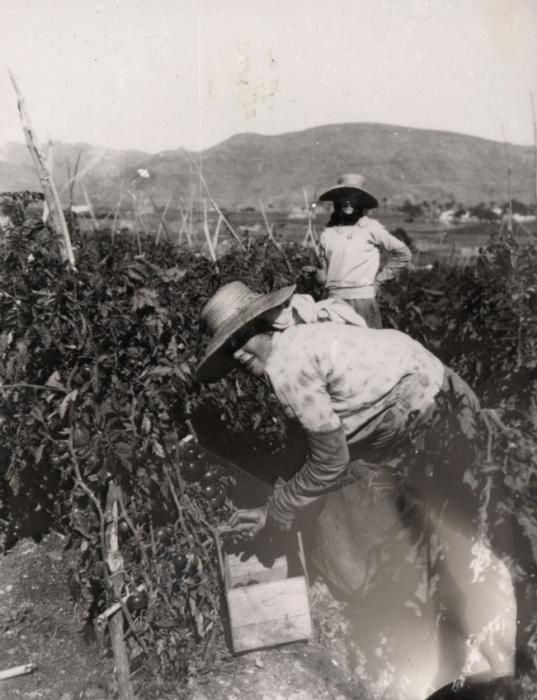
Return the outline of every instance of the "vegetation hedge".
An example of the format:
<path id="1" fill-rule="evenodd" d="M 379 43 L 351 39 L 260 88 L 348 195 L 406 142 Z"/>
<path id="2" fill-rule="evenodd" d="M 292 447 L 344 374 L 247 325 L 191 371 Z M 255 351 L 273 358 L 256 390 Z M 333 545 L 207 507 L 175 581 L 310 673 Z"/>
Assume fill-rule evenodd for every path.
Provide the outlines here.
<path id="1" fill-rule="evenodd" d="M 284 243 L 282 251 L 265 239 L 244 239 L 245 251 L 235 248 L 215 265 L 198 253 L 144 239 L 141 247 L 129 235 L 112 237 L 109 231 L 87 236 L 72 232 L 77 268 L 74 272 L 60 263 L 51 233 L 37 221 L 28 220 L 5 234 L 0 244 L 0 437 L 2 512 L 7 547 L 23 535 L 39 535 L 51 526 L 69 535 L 69 545 L 79 550 L 79 566 L 69 574 L 74 597 L 86 607 L 90 632 L 95 618 L 116 599 L 106 580 L 104 531 L 107 485 L 112 482 L 121 488 L 120 543 L 124 561 L 131 657 L 147 663 L 157 684 L 210 667 L 220 652 L 220 602 L 213 529 L 228 517 L 233 481 L 218 464 L 211 464 L 186 437 L 192 429 L 210 450 L 271 479 L 275 463 L 283 474 L 297 467 L 303 448 L 299 434 L 287 425 L 276 403 L 262 383 L 233 375 L 205 388 L 196 382 L 195 367 L 207 339 L 199 323 L 200 308 L 222 283 L 239 278 L 260 292 L 296 281 L 299 290 L 319 297 L 322 293 L 302 267 L 316 262 L 312 250 Z M 383 289 L 382 308 L 386 324 L 412 334 L 468 380 L 487 405 L 499 407 L 506 431 L 499 431 L 487 455 L 508 475 L 517 508 L 530 510 L 535 478 L 535 389 L 537 354 L 537 294 L 534 276 L 537 262 L 537 245 L 519 249 L 515 241 L 492 241 L 473 266 L 409 271 Z"/>

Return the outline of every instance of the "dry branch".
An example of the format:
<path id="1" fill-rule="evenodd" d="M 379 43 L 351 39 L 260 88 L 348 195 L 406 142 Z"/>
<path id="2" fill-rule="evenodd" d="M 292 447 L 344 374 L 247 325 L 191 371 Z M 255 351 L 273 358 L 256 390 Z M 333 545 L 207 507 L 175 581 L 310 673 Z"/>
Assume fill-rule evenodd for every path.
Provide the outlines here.
<path id="1" fill-rule="evenodd" d="M 28 148 L 33 160 L 42 186 L 46 203 L 50 212 L 52 227 L 57 236 L 62 260 L 68 263 L 70 267 L 75 268 L 74 255 L 68 230 L 58 192 L 53 181 L 44 156 L 41 152 L 34 137 L 24 99 L 13 74 L 9 70 L 9 75 L 17 96 L 18 108 L 22 126 Z"/>

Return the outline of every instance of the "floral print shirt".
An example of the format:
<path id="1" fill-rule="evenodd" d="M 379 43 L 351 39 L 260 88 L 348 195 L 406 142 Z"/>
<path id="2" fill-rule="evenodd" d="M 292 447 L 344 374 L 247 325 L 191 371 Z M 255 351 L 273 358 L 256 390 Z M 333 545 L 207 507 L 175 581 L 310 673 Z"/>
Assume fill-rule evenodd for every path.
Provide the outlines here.
<path id="1" fill-rule="evenodd" d="M 353 447 L 359 451 L 353 457 L 364 456 L 368 449 L 387 448 L 397 444 L 409 429 L 410 418 L 424 415 L 434 404 L 434 400 L 443 383 L 445 370 L 442 362 L 409 336 L 396 330 L 367 328 L 327 322 L 297 325 L 273 336 L 272 348 L 265 366 L 265 373 L 287 417 L 299 421 L 306 433 L 309 453 L 306 462 L 290 481 L 276 491 L 269 505 L 268 516 L 279 528 L 290 528 L 296 512 L 336 485 L 347 467 Z"/>
<path id="2" fill-rule="evenodd" d="M 403 378 L 412 375 L 418 376 L 413 403 L 414 409 L 426 409 L 431 403 L 441 387 L 444 375 L 444 367 L 440 360 L 409 336 L 396 330 L 363 328 L 354 326 L 326 322 L 298 325 L 273 335 L 273 345 L 265 370 L 275 393 L 287 416 L 300 422 L 306 431 L 325 432 L 342 427 L 349 441 L 360 432 L 360 428 L 378 413 L 379 406 L 387 400 Z"/>

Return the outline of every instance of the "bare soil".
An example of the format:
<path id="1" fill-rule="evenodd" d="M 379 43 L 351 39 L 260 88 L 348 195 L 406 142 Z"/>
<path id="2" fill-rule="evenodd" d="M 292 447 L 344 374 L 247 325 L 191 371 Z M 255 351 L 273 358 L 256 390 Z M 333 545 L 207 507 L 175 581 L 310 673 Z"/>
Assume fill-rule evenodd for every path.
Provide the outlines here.
<path id="1" fill-rule="evenodd" d="M 65 547 L 65 540 L 59 534 L 49 534 L 39 544 L 30 539 L 22 540 L 0 559 L 0 670 L 31 663 L 36 667 L 32 673 L 0 682 L 0 700 L 36 699 L 45 700 L 106 700 L 117 697 L 112 656 L 106 645 L 85 638 L 83 612 L 72 603 L 66 575 L 72 554 Z M 346 663 L 346 651 L 340 640 L 338 605 L 320 588 L 313 588 L 312 595 L 316 632 L 313 641 L 248 654 L 238 657 L 228 656 L 213 672 L 192 680 L 186 685 L 178 678 L 177 690 L 160 694 L 154 690 L 144 690 L 147 686 L 136 671 L 132 674 L 139 700 L 152 700 L 158 696 L 167 700 L 339 700 L 366 698 L 353 680 Z"/>

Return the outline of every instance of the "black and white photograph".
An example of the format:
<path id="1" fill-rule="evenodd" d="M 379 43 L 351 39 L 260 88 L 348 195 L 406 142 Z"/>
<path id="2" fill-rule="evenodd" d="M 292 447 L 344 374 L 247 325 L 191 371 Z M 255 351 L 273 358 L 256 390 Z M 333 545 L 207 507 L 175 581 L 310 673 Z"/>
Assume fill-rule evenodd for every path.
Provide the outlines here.
<path id="1" fill-rule="evenodd" d="M 537 7 L 535 0 L 225 0 L 0 0 L 0 700 L 536 700 L 537 690 Z"/>

